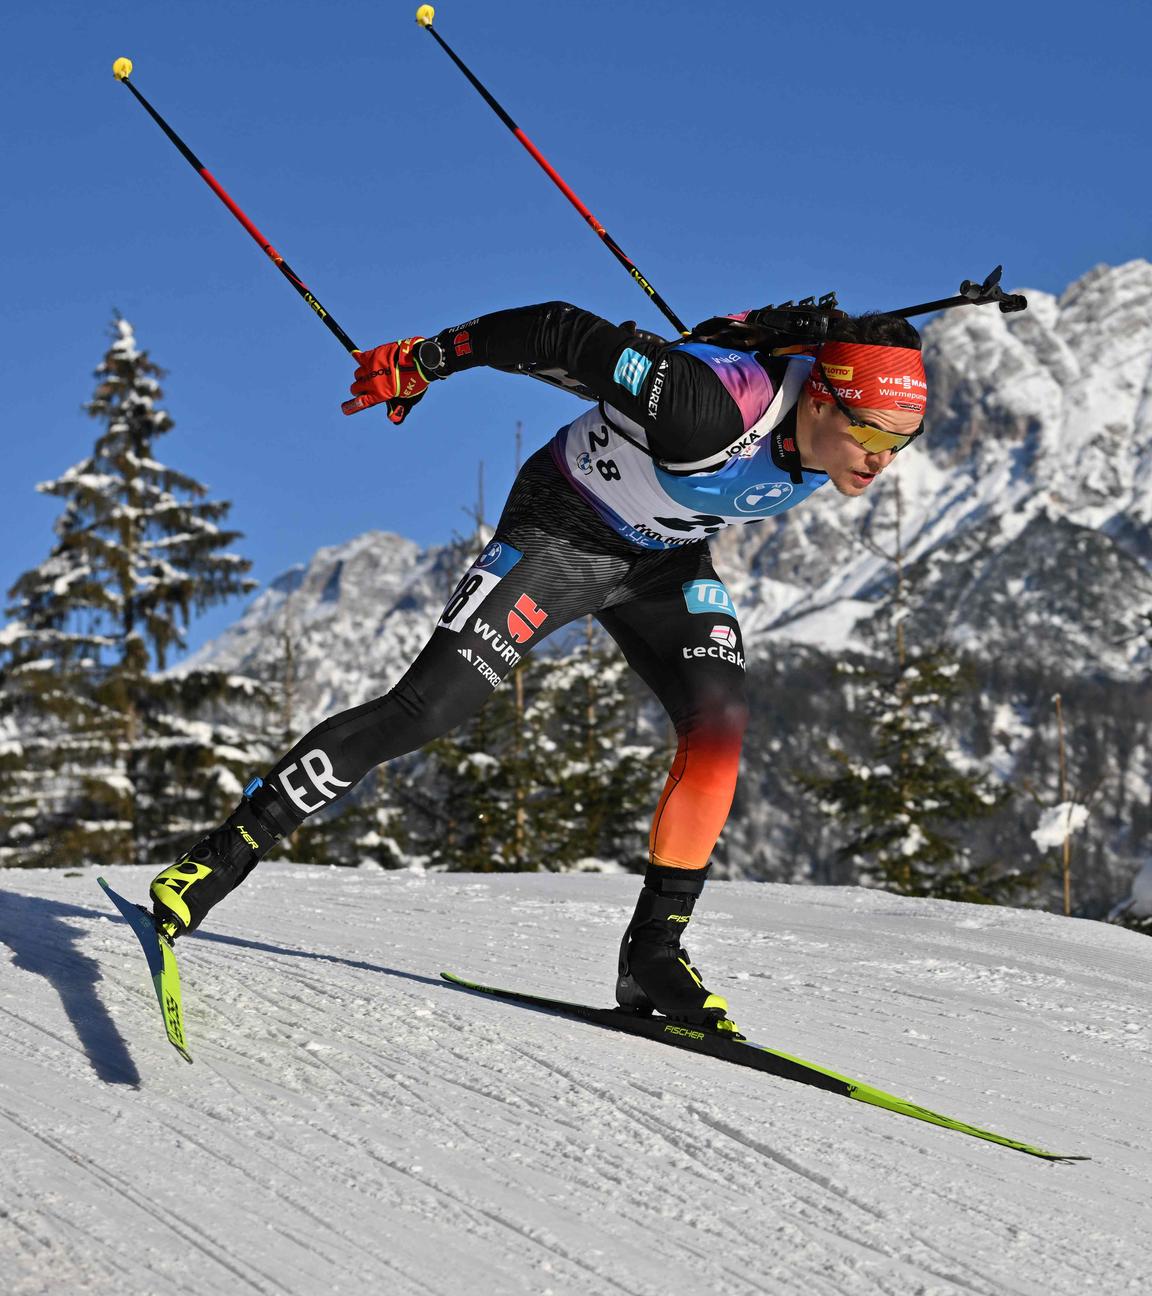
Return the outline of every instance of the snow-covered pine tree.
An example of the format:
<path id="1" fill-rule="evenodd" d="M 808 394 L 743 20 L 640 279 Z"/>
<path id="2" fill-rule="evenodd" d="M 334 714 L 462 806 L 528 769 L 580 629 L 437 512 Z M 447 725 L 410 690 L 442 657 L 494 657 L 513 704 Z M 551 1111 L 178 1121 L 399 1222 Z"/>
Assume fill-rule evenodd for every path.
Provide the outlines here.
<path id="1" fill-rule="evenodd" d="M 949 736 L 948 718 L 962 692 L 961 667 L 940 650 L 884 665 L 839 664 L 869 725 L 870 741 L 866 754 L 851 754 L 834 745 L 830 751 L 838 772 L 803 780 L 848 838 L 838 854 L 856 866 L 860 882 L 907 894 L 976 902 L 1005 903 L 1015 896 L 1026 882 L 1018 869 L 1002 861 L 978 861 L 965 838 L 965 826 L 992 813 L 1002 803 L 1003 793 L 982 774 L 969 768 Z"/>
<path id="2" fill-rule="evenodd" d="M 39 489 L 65 502 L 47 561 L 22 576 L 10 590 L 12 622 L 0 632 L 0 711 L 8 732 L 0 750 L 0 860 L 21 863 L 124 862 L 162 859 L 195 828 L 214 818 L 239 791 L 242 773 L 258 764 L 261 757 L 241 735 L 217 723 L 225 699 L 251 699 L 251 683 L 211 672 L 163 676 L 170 653 L 183 647 L 190 615 L 253 587 L 244 575 L 250 563 L 227 550 L 240 533 L 219 528 L 231 505 L 209 500 L 203 484 L 155 459 L 154 442 L 174 425 L 159 405 L 161 371 L 137 345 L 129 322 L 117 316 L 112 323 L 112 343 L 96 371 L 97 386 L 85 411 L 102 426 L 91 455 Z"/>

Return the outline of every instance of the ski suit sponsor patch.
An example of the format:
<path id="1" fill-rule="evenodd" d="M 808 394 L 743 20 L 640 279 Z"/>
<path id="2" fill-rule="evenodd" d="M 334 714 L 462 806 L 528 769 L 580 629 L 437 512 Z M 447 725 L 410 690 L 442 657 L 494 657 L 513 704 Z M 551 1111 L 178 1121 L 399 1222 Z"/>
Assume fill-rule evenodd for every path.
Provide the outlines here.
<path id="1" fill-rule="evenodd" d="M 782 508 L 793 494 L 794 487 L 790 482 L 771 481 L 753 484 L 734 497 L 733 503 L 737 511 L 743 514 L 766 514 Z"/>
<path id="2" fill-rule="evenodd" d="M 505 542 L 493 540 L 483 551 L 462 578 L 446 605 L 437 626 L 458 633 L 466 624 L 470 616 L 489 594 L 523 557 L 523 553 Z"/>
<path id="3" fill-rule="evenodd" d="M 323 749 L 317 748 L 303 755 L 299 761 L 288 765 L 280 772 L 279 781 L 282 789 L 303 814 L 312 814 L 340 795 L 341 791 L 351 786 L 350 782 L 337 778 L 330 757 Z M 302 777 L 301 770 L 306 774 L 312 786 L 322 799 L 314 803 L 309 801 L 310 789 L 295 781 Z"/>
<path id="4" fill-rule="evenodd" d="M 548 613 L 539 607 L 525 594 L 520 594 L 514 608 L 508 613 L 506 621 L 509 634 L 516 643 L 526 643 L 548 617 Z"/>
<path id="5" fill-rule="evenodd" d="M 736 616 L 736 610 L 730 595 L 723 583 L 717 580 L 700 580 L 688 581 L 682 586 L 688 612 L 693 614 L 724 615 Z"/>
<path id="6" fill-rule="evenodd" d="M 621 352 L 614 371 L 614 381 L 625 388 L 633 395 L 638 395 L 643 382 L 652 366 L 650 359 L 630 347 Z"/>

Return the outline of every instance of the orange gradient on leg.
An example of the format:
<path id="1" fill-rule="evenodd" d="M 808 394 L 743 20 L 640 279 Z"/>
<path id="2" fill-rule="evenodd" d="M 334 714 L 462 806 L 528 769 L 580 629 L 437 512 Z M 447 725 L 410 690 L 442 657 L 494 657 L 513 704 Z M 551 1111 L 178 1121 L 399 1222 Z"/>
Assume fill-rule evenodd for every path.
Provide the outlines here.
<path id="1" fill-rule="evenodd" d="M 705 868 L 729 814 L 737 780 L 746 713 L 742 707 L 728 707 L 720 724 L 714 717 L 710 723 L 681 734 L 676 756 L 654 817 L 650 835 L 650 860 L 657 865 L 694 870 Z"/>

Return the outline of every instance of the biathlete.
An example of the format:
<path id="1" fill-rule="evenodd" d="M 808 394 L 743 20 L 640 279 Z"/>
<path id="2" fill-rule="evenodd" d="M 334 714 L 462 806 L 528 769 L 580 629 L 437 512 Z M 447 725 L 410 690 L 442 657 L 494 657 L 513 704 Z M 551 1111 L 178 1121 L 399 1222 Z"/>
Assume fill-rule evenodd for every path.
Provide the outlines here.
<path id="1" fill-rule="evenodd" d="M 733 799 L 746 717 L 744 650 L 734 604 L 712 565 L 708 541 L 719 530 L 782 513 L 830 482 L 842 495 L 860 496 L 920 429 L 928 395 L 918 333 L 904 318 L 880 314 L 833 318 L 827 340 L 792 355 L 726 346 L 723 330 L 708 339 L 671 342 L 560 302 L 492 313 L 429 338 L 413 337 L 361 353 L 346 413 L 383 403 L 398 424 L 432 384 L 479 365 L 543 377 L 596 402 L 526 461 L 511 490 L 492 540 L 464 574 L 426 646 L 390 693 L 323 721 L 250 786 L 234 812 L 150 884 L 156 922 L 171 939 L 193 928 L 274 846 L 310 816 L 348 793 L 374 766 L 419 748 L 469 719 L 528 651 L 573 619 L 593 614 L 666 709 L 678 736 L 678 749 L 652 821 L 644 886 L 621 944 L 616 994 L 620 1006 L 735 1034 L 725 998 L 709 992 L 681 943 Z"/>

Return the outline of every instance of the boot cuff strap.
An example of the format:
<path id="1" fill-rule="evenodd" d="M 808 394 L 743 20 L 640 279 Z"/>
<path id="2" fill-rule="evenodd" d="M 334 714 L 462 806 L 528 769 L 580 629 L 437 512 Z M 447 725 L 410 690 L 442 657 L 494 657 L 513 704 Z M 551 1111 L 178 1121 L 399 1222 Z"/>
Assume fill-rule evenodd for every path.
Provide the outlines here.
<path id="1" fill-rule="evenodd" d="M 661 895 L 668 896 L 680 895 L 697 896 L 701 893 L 711 868 L 710 864 L 703 869 L 693 870 L 674 868 L 657 864 L 649 864 L 644 876 L 644 885 Z"/>

